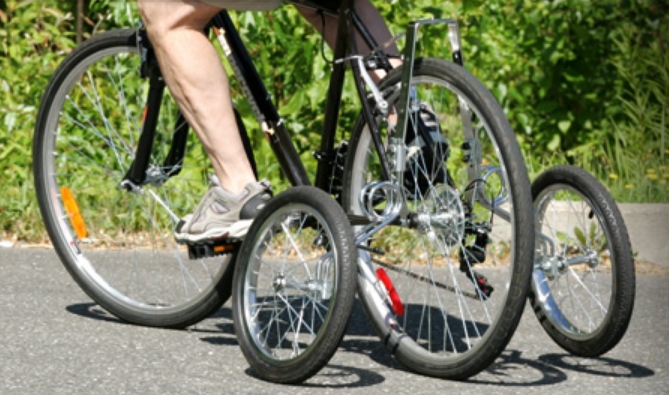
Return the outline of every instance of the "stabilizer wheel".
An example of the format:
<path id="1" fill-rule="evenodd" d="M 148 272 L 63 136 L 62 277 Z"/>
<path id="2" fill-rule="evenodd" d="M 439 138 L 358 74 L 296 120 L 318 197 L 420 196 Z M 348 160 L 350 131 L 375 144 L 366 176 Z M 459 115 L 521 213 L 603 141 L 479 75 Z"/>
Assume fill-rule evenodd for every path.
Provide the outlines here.
<path id="1" fill-rule="evenodd" d="M 535 244 L 535 262 L 530 296 L 530 302 L 539 320 L 546 331 L 557 344 L 572 354 L 585 357 L 597 357 L 612 349 L 623 337 L 631 319 L 635 295 L 635 279 L 634 264 L 629 236 L 618 207 L 602 184 L 585 170 L 571 166 L 557 166 L 542 173 L 532 185 L 537 236 Z"/>
<path id="2" fill-rule="evenodd" d="M 318 372 L 330 359 L 336 350 L 344 333 L 352 308 L 357 286 L 357 255 L 349 222 L 342 209 L 330 195 L 314 187 L 294 187 L 271 200 L 255 219 L 241 247 L 234 276 L 234 302 L 233 306 L 235 330 L 243 353 L 256 375 L 265 380 L 281 383 L 293 383 L 302 382 Z"/>

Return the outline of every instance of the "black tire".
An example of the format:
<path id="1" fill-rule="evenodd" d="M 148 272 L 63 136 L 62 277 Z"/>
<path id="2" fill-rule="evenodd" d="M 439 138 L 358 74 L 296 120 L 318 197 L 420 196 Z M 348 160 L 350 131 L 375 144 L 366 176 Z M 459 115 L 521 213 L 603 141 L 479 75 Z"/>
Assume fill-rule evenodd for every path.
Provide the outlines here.
<path id="1" fill-rule="evenodd" d="M 354 301 L 356 288 L 356 252 L 349 223 L 342 209 L 329 195 L 313 187 L 294 187 L 271 200 L 255 220 L 241 248 L 234 278 L 233 301 L 234 327 L 242 351 L 257 376 L 265 380 L 280 383 L 295 383 L 302 382 L 318 372 L 330 359 L 336 350 L 344 334 Z"/>
<path id="2" fill-rule="evenodd" d="M 419 130 L 417 114 L 437 121 L 443 137 L 431 136 L 436 145 L 432 153 L 405 138 L 409 151 L 403 186 L 409 221 L 388 226 L 372 237 L 367 248 L 358 251 L 362 261 L 370 262 L 373 270 L 384 269 L 393 284 L 380 289 L 394 288 L 404 307 L 404 313 L 385 302 L 391 294 L 379 296 L 379 284 L 360 283 L 359 294 L 373 325 L 384 343 L 399 361 L 416 372 L 449 379 L 465 379 L 488 367 L 507 346 L 520 320 L 528 290 L 532 265 L 533 237 L 530 186 L 524 162 L 514 135 L 500 107 L 485 87 L 463 68 L 444 60 L 425 59 L 415 62 L 413 81 L 416 97 L 410 118 L 409 130 Z M 345 169 L 344 206 L 354 214 L 365 214 L 358 199 L 363 186 L 381 179 L 378 160 L 363 118 L 355 125 Z M 391 107 L 397 104 L 402 68 L 389 74 L 379 85 Z M 464 136 L 463 118 L 471 122 L 478 138 Z M 462 117 L 458 94 L 471 109 L 471 117 Z M 486 252 L 481 264 L 472 258 L 474 249 Z M 383 143 L 388 144 L 385 125 L 381 131 Z M 428 104 L 434 116 L 422 112 Z M 494 289 L 489 297 L 484 295 L 491 285 Z M 495 200 L 494 216 L 490 208 Z M 475 233 L 483 233 L 479 242 Z"/>
<path id="3" fill-rule="evenodd" d="M 148 81 L 140 77 L 140 57 L 135 30 L 120 30 L 100 34 L 84 43 L 66 58 L 52 78 L 43 97 L 37 118 L 33 146 L 35 187 L 43 219 L 52 242 L 63 264 L 82 289 L 101 306 L 121 319 L 135 324 L 160 327 L 183 327 L 198 322 L 218 309 L 230 297 L 234 257 L 197 260 L 189 260 L 186 248 L 175 243 L 172 233 L 179 218 L 194 208 L 209 186 L 203 165 L 209 161 L 192 134 L 180 174 L 169 179 L 161 178 L 133 193 L 117 189 L 133 159 L 147 94 Z M 178 113 L 175 104 L 167 91 L 162 104 L 156 139 L 150 165 L 153 170 L 160 169 L 169 148 Z"/>
<path id="4" fill-rule="evenodd" d="M 633 312 L 635 293 L 635 277 L 634 262 L 628 233 L 617 205 L 601 183 L 586 171 L 576 167 L 564 165 L 551 168 L 540 175 L 532 185 L 537 234 L 535 258 L 535 266 L 529 299 L 535 313 L 548 335 L 561 347 L 572 354 L 585 357 L 598 357 L 615 347 L 625 334 Z"/>

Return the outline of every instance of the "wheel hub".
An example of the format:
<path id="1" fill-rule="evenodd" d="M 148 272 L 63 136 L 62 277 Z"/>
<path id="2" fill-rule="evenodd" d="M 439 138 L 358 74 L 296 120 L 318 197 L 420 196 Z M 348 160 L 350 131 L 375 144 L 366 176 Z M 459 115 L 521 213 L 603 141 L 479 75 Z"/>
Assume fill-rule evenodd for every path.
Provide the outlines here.
<path id="1" fill-rule="evenodd" d="M 273 283 L 274 292 L 279 293 L 282 291 L 286 288 L 286 280 L 285 278 L 281 273 L 274 278 Z"/>
<path id="2" fill-rule="evenodd" d="M 567 266 L 564 258 L 560 256 L 554 256 L 550 257 L 543 262 L 540 267 L 544 274 L 548 279 L 553 280 L 557 278 L 566 270 Z"/>
<path id="3" fill-rule="evenodd" d="M 590 250 L 586 253 L 587 259 L 587 264 L 590 268 L 591 269 L 596 269 L 600 264 L 600 260 L 599 255 L 596 251 L 592 250 Z"/>
<path id="4" fill-rule="evenodd" d="M 426 200 L 426 204 L 414 218 L 417 227 L 422 233 L 434 236 L 438 236 L 450 246 L 456 245 L 463 239 L 465 230 L 465 210 L 458 191 L 446 185 L 442 185 L 437 188 L 433 188 Z"/>

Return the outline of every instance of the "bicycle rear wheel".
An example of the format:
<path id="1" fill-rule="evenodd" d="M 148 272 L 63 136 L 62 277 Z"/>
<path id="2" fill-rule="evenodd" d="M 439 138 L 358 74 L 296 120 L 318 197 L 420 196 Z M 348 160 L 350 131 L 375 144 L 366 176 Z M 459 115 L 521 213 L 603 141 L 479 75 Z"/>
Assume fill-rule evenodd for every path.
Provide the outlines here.
<path id="1" fill-rule="evenodd" d="M 531 272 L 533 236 L 529 182 L 523 160 L 514 135 L 500 107 L 483 85 L 461 67 L 443 60 L 423 59 L 415 62 L 406 150 L 406 164 L 402 186 L 406 218 L 382 229 L 359 250 L 359 255 L 371 263 L 379 278 L 374 285 L 361 281 L 359 295 L 381 339 L 400 362 L 419 373 L 452 379 L 465 379 L 485 369 L 503 351 L 515 330 L 523 310 Z M 378 214 L 388 203 L 380 196 L 369 197 L 364 187 L 382 179 L 380 162 L 368 127 L 361 117 L 353 133 L 345 170 L 344 203 L 351 213 L 361 215 L 373 205 Z M 392 108 L 397 104 L 402 69 L 395 69 L 379 85 Z M 388 125 L 387 121 L 382 126 L 381 141 L 387 151 L 391 151 L 387 135 Z M 463 104 L 470 114 L 462 113 Z"/>
<path id="2" fill-rule="evenodd" d="M 179 121 L 177 107 L 167 90 L 162 100 L 155 141 L 147 175 L 152 181 L 130 191 L 118 188 L 133 161 L 142 125 L 149 80 L 140 78 L 141 59 L 136 30 L 121 30 L 101 34 L 84 43 L 66 58 L 53 77 L 44 95 L 37 119 L 33 147 L 35 185 L 42 216 L 52 242 L 63 264 L 84 291 L 101 306 L 118 317 L 135 324 L 164 327 L 183 327 L 199 321 L 214 312 L 230 296 L 234 257 L 189 260 L 186 248 L 175 244 L 173 232 L 179 218 L 193 209 L 207 189 L 206 155 L 197 143 L 191 133 L 183 162 L 166 168 L 163 164 Z"/>
<path id="3" fill-rule="evenodd" d="M 304 381 L 319 371 L 331 359 L 343 336 L 352 310 L 356 287 L 356 254 L 349 224 L 341 207 L 326 193 L 314 187 L 294 187 L 272 199 L 254 221 L 239 253 L 239 261 L 235 270 L 233 308 L 235 331 L 245 357 L 258 376 L 269 381 L 283 383 L 296 383 Z"/>
<path id="4" fill-rule="evenodd" d="M 540 175 L 532 185 L 537 235 L 532 287 L 529 296 L 531 305 L 545 330 L 556 343 L 567 351 L 578 356 L 595 357 L 602 355 L 617 345 L 624 335 L 631 319 L 635 296 L 635 281 L 634 264 L 629 237 L 622 217 L 615 202 L 600 182 L 587 172 L 579 168 L 565 165 L 551 168 Z"/>

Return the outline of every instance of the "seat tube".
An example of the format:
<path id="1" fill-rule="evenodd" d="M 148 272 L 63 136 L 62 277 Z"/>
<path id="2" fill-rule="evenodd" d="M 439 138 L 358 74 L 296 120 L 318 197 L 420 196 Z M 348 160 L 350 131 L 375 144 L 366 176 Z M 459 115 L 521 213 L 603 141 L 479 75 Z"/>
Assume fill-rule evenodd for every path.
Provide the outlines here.
<path id="1" fill-rule="evenodd" d="M 324 121 L 323 133 L 320 146 L 320 152 L 328 153 L 332 151 L 335 143 L 340 108 L 345 76 L 346 66 L 344 62 L 335 62 L 330 79 L 327 98 Z M 336 44 L 334 50 L 334 59 L 341 59 L 345 58 L 350 49 L 351 31 L 351 15 L 353 4 L 353 0 L 343 0 L 339 10 Z M 319 161 L 315 185 L 324 190 L 328 190 L 332 171 L 328 165 L 328 161 Z"/>
<path id="2" fill-rule="evenodd" d="M 405 142 L 406 131 L 408 122 L 408 118 L 413 72 L 414 67 L 416 44 L 416 37 L 419 25 L 418 23 L 412 22 L 407 26 L 406 41 L 401 82 L 400 96 L 398 102 L 398 122 L 396 132 L 400 134 L 393 136 Z"/>

